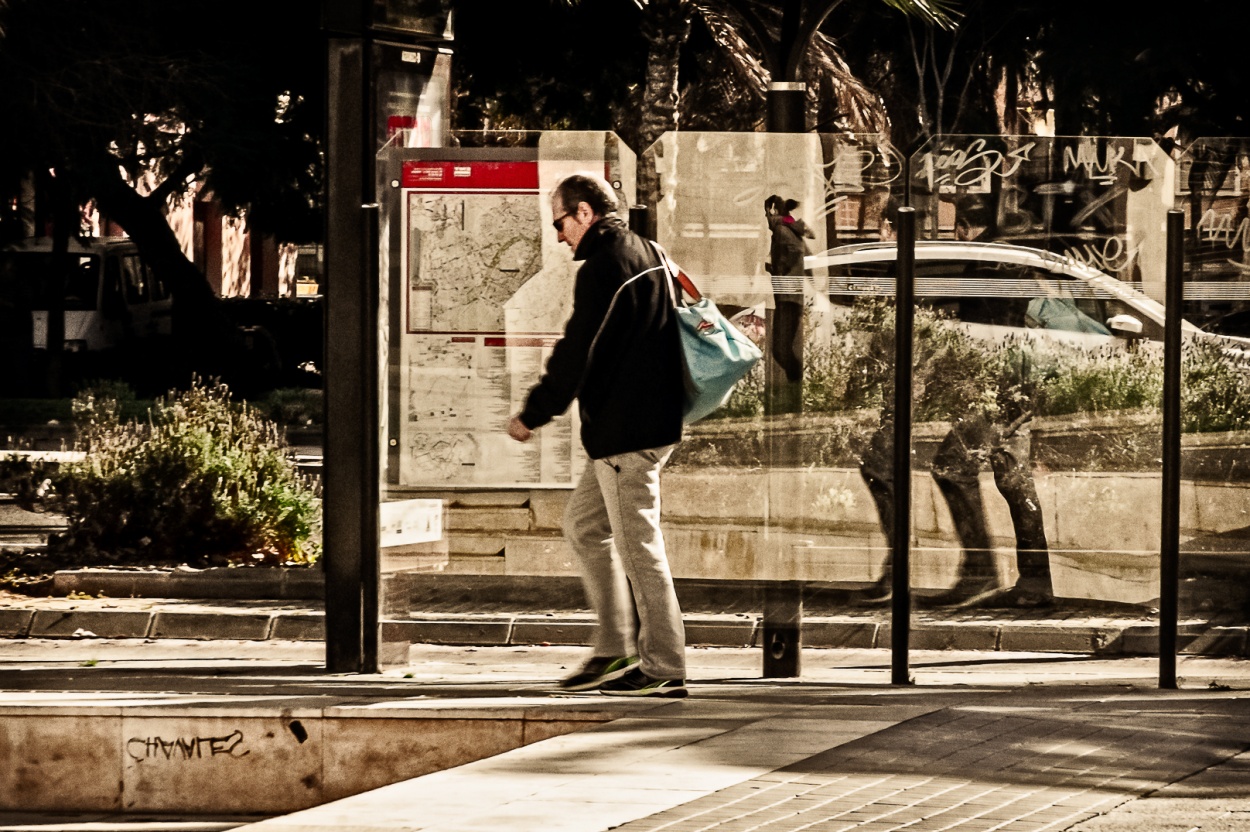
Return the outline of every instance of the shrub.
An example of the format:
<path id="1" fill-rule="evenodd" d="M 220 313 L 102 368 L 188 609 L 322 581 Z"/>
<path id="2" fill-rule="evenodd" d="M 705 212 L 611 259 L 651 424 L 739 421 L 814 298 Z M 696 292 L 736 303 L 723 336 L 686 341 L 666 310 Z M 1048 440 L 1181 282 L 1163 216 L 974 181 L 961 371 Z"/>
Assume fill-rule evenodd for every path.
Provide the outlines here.
<path id="1" fill-rule="evenodd" d="M 733 418 L 751 418 L 760 416 L 763 411 L 763 394 L 765 383 L 765 368 L 764 361 L 759 361 L 734 387 L 727 402 L 708 417 L 712 419 Z"/>
<path id="2" fill-rule="evenodd" d="M 1244 430 L 1250 427 L 1250 363 L 1243 357 L 1231 357 L 1215 342 L 1203 339 L 1195 339 L 1186 343 L 1182 356 L 1182 430 L 1189 432 L 1214 432 Z"/>
<path id="3" fill-rule="evenodd" d="M 117 399 L 87 389 L 72 402 L 78 429 L 78 447 L 86 453 L 83 461 L 64 466 L 57 485 L 69 530 L 49 540 L 49 548 L 83 562 L 215 565 L 234 562 L 309 563 L 315 560 L 319 498 L 315 484 L 300 473 L 284 451 L 284 440 L 277 425 L 246 405 L 233 402 L 225 385 L 195 380 L 187 391 L 174 391 L 154 403 L 145 419 L 122 420 Z"/>
<path id="4" fill-rule="evenodd" d="M 804 358 L 804 410 L 829 412 L 888 407 L 893 396 L 894 370 L 894 327 L 893 302 L 886 299 L 863 299 L 853 306 L 844 332 L 828 345 L 807 345 Z M 974 411 L 993 411 L 996 407 L 995 384 L 985 345 L 968 336 L 944 315 L 920 306 L 914 313 L 915 341 L 913 352 L 913 418 L 917 421 L 950 420 Z"/>
<path id="5" fill-rule="evenodd" d="M 1000 401 L 1012 400 L 1040 415 L 1094 414 L 1133 411 L 1158 414 L 1163 397 L 1163 356 L 1161 350 L 1083 349 L 1055 344 L 1042 345 L 1022 340 L 1012 341 L 992 353 L 993 372 L 1000 384 Z M 1181 373 L 1182 431 L 1196 433 L 1250 429 L 1250 364 L 1245 359 L 1228 355 L 1218 343 L 1203 339 L 1190 339 L 1183 345 Z"/>

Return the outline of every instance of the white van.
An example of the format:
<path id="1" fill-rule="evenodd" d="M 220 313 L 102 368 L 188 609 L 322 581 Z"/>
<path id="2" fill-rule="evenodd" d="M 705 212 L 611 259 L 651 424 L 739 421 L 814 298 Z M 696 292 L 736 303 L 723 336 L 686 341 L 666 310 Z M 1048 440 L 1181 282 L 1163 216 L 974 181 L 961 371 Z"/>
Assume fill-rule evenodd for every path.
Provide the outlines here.
<path id="1" fill-rule="evenodd" d="M 64 316 L 64 347 L 67 352 L 92 352 L 108 350 L 135 342 L 172 334 L 172 298 L 167 288 L 140 258 L 135 244 L 127 238 L 95 238 L 82 241 L 71 241 L 69 250 L 74 262 L 63 294 Z M 34 349 L 47 349 L 49 293 L 53 271 L 51 238 L 35 238 L 0 250 L 0 292 L 21 297 L 15 301 L 31 310 Z"/>
<path id="2" fill-rule="evenodd" d="M 991 340 L 1014 337 L 1059 341 L 1095 348 L 1138 339 L 1162 342 L 1165 322 L 1165 307 L 1136 288 L 1083 262 L 1040 249 L 1000 243 L 924 240 L 915 242 L 915 293 L 918 303 L 943 311 L 974 336 Z M 858 295 L 890 296 L 895 292 L 897 242 L 875 242 L 842 246 L 804 258 L 807 269 L 828 269 L 828 296 L 835 307 L 848 307 Z M 1212 334 L 1206 335 L 1240 355 L 1250 351 L 1250 339 Z M 1194 323 L 1182 319 L 1181 330 L 1187 336 L 1204 335 Z"/>

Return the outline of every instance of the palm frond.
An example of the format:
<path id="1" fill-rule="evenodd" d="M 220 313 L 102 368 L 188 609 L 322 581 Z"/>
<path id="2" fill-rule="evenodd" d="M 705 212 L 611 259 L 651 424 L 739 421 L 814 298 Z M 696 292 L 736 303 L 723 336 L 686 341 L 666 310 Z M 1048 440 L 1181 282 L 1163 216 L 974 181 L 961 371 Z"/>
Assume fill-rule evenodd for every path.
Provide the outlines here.
<path id="1" fill-rule="evenodd" d="M 769 74 L 760 57 L 742 36 L 743 24 L 725 4 L 704 0 L 694 4 L 713 39 L 720 48 L 715 55 L 706 59 L 717 66 L 704 74 L 705 79 L 698 89 L 687 88 L 682 94 L 689 99 L 687 129 L 758 129 L 763 123 L 765 92 L 768 86 Z M 802 73 L 809 89 L 808 106 L 813 115 L 821 108 L 817 96 L 833 94 L 835 100 L 830 108 L 838 113 L 837 124 L 821 124 L 820 131 L 880 132 L 888 128 L 889 120 L 879 96 L 870 90 L 855 76 L 841 54 L 836 42 L 819 32 L 813 39 L 803 65 Z M 758 17 L 774 38 L 780 36 L 780 16 L 775 8 L 762 2 L 754 4 Z"/>
<path id="2" fill-rule="evenodd" d="M 903 13 L 944 29 L 950 30 L 956 28 L 962 16 L 957 7 L 957 0 L 880 0 L 887 5 Z"/>

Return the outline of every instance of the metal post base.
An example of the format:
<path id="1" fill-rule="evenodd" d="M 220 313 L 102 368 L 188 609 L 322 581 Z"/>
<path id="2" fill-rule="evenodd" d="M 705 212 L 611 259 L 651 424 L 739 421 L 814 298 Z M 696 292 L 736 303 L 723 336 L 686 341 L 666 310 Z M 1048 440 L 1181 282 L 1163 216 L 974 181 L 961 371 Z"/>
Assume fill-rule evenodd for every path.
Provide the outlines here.
<path id="1" fill-rule="evenodd" d="M 801 675 L 802 589 L 798 582 L 787 583 L 765 589 L 762 642 L 763 652 L 763 678 L 795 678 Z"/>

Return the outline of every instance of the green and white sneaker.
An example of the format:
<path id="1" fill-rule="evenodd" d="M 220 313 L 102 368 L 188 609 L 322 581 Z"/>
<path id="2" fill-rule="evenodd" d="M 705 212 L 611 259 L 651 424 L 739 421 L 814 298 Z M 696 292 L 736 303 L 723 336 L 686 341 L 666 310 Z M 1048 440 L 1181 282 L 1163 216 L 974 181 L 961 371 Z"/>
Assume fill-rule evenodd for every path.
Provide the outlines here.
<path id="1" fill-rule="evenodd" d="M 676 698 L 686 697 L 688 692 L 683 679 L 653 679 L 637 668 L 633 668 L 616 680 L 599 685 L 600 692 L 606 695 L 621 696 L 642 696 Z"/>
<path id="2" fill-rule="evenodd" d="M 561 681 L 559 687 L 566 691 L 578 691 L 593 690 L 599 688 L 604 684 L 623 677 L 639 660 L 637 656 L 621 657 L 605 657 L 595 656 L 590 659 L 579 672 Z"/>

